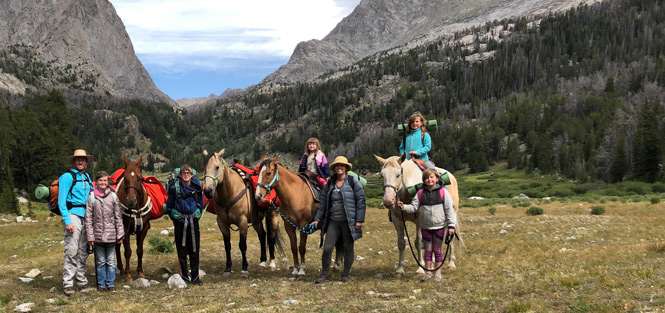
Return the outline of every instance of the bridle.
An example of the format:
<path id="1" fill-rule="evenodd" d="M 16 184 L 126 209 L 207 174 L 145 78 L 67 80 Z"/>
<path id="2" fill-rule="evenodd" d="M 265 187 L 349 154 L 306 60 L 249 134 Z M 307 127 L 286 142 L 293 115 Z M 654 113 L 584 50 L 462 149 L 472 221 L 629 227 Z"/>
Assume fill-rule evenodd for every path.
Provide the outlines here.
<path id="1" fill-rule="evenodd" d="M 257 187 L 262 187 L 266 189 L 267 190 L 266 195 L 268 195 L 271 193 L 273 184 L 279 181 L 278 166 L 279 165 L 275 164 L 275 175 L 271 182 L 267 185 L 257 182 Z"/>

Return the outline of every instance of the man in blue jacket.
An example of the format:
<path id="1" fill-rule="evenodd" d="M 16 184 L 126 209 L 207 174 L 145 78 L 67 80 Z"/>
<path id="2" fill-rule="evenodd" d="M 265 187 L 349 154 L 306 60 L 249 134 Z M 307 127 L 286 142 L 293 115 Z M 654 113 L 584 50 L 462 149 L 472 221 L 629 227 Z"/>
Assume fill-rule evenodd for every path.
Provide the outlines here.
<path id="1" fill-rule="evenodd" d="M 180 169 L 180 179 L 172 186 L 168 189 L 168 198 L 166 204 L 166 212 L 172 220 L 174 225 L 174 232 L 180 271 L 181 276 L 185 282 L 199 285 L 203 284 L 199 276 L 199 263 L 200 237 L 199 220 L 201 216 L 201 210 L 203 206 L 202 187 L 197 178 L 193 176 L 194 172 L 190 165 L 185 164 Z M 191 271 L 190 277 L 187 265 L 187 256 L 189 256 Z"/>
<path id="2" fill-rule="evenodd" d="M 77 281 L 77 288 L 82 289 L 88 287 L 88 282 L 85 276 L 86 268 L 86 261 L 88 256 L 85 223 L 86 202 L 89 194 L 93 189 L 92 182 L 88 174 L 85 170 L 88 164 L 94 160 L 93 156 L 87 154 L 85 150 L 79 149 L 67 158 L 74 167 L 60 177 L 58 183 L 58 206 L 61 214 L 64 227 L 64 248 L 63 285 L 65 295 L 70 296 L 75 293 L 74 284 L 74 277 Z"/>

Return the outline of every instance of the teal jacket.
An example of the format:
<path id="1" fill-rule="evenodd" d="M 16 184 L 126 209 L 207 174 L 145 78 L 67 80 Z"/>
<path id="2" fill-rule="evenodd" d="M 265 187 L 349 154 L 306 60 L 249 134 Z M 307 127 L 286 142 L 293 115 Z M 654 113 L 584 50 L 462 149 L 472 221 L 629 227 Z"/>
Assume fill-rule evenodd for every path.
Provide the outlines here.
<path id="1" fill-rule="evenodd" d="M 72 224 L 68 214 L 73 214 L 81 217 L 85 217 L 86 209 L 86 204 L 88 196 L 93 189 L 93 185 L 89 175 L 84 171 L 80 172 L 76 169 L 71 169 L 69 170 L 76 173 L 76 182 L 72 181 L 72 177 L 71 173 L 67 172 L 60 176 L 58 183 L 59 187 L 58 194 L 58 205 L 64 223 L 67 225 Z M 71 194 L 67 194 L 72 184 L 75 184 Z"/>
<path id="2" fill-rule="evenodd" d="M 420 127 L 415 130 L 411 130 L 404 140 L 402 140 L 400 144 L 399 151 L 400 155 L 407 152 L 406 159 L 411 159 L 411 155 L 407 153 L 414 150 L 417 153 L 416 158 L 425 161 L 429 161 L 428 153 L 431 149 L 431 138 L 429 133 L 425 133 L 423 137 Z"/>

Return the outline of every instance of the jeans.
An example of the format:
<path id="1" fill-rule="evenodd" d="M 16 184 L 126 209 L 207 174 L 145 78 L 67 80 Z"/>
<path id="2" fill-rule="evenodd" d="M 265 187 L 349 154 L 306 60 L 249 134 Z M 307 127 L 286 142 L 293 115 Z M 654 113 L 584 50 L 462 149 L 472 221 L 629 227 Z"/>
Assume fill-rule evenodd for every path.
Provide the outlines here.
<path id="1" fill-rule="evenodd" d="M 114 287 L 115 275 L 116 268 L 115 261 L 115 249 L 116 245 L 114 242 L 108 243 L 95 242 L 94 246 L 95 260 L 97 283 L 97 287 L 105 288 Z"/>

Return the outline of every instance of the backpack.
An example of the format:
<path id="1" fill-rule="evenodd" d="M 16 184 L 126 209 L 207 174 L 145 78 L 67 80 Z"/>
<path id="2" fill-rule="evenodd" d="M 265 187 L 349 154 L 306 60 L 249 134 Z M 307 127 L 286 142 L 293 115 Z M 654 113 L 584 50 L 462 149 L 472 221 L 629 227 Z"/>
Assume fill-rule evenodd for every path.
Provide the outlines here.
<path id="1" fill-rule="evenodd" d="M 61 215 L 60 210 L 58 204 L 59 182 L 59 178 L 54 181 L 48 186 L 48 195 L 46 196 L 48 203 L 48 207 L 51 213 L 58 215 Z M 67 194 L 70 195 L 76 183 L 76 173 L 71 170 L 66 171 L 72 175 L 72 183 Z M 92 187 L 92 182 L 88 173 L 84 172 L 88 182 Z M 68 202 L 68 209 L 70 209 Z"/>
<path id="2" fill-rule="evenodd" d="M 445 192 L 445 188 L 442 186 L 439 191 L 439 192 L 441 199 L 442 203 L 445 202 L 445 197 L 444 199 Z M 416 194 L 417 194 L 417 196 L 420 204 L 422 201 L 422 197 L 423 189 L 419 189 Z"/>

